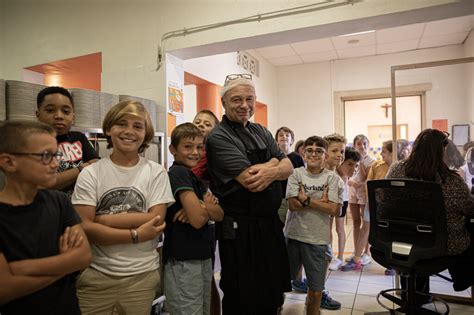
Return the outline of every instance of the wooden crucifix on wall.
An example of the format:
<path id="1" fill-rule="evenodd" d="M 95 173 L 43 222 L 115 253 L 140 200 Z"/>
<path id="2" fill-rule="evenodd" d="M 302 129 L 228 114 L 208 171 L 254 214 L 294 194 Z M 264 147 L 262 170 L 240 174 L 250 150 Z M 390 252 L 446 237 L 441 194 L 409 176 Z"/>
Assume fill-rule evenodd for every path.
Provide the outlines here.
<path id="1" fill-rule="evenodd" d="M 391 109 L 392 105 L 390 105 L 386 103 L 387 104 L 381 105 L 381 108 L 385 109 L 385 117 L 388 118 L 388 111 L 390 107 Z"/>

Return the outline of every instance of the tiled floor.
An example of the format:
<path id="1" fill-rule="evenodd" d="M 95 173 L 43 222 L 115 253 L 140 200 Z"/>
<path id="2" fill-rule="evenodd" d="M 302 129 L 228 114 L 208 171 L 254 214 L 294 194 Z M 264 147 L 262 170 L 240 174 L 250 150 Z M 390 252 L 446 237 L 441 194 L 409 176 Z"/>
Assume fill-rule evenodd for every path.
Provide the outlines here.
<path id="1" fill-rule="evenodd" d="M 327 279 L 326 288 L 334 299 L 342 303 L 342 309 L 335 311 L 322 310 L 321 314 L 349 314 L 358 315 L 367 312 L 385 310 L 376 302 L 376 296 L 381 290 L 395 287 L 395 280 L 394 276 L 388 276 L 384 275 L 385 268 L 373 262 L 359 271 L 351 271 L 347 272 L 337 271 L 330 271 Z M 291 292 L 286 294 L 285 302 L 282 313 L 284 315 L 289 315 L 304 314 L 304 308 L 305 294 Z M 471 292 L 470 289 L 462 292 L 454 292 L 450 283 L 438 277 L 432 277 L 430 284 L 433 292 L 462 296 L 470 296 Z M 450 314 L 459 315 L 470 315 L 474 314 L 474 306 L 449 303 L 450 309 Z M 346 227 L 347 241 L 345 252 L 351 253 L 353 249 L 352 227 L 349 219 L 349 223 Z M 333 232 L 334 240 L 337 241 L 337 236 Z"/>
<path id="2" fill-rule="evenodd" d="M 375 262 L 372 262 L 359 271 L 351 271 L 347 272 L 337 271 L 329 271 L 326 283 L 326 287 L 333 299 L 341 302 L 342 308 L 336 311 L 322 310 L 322 314 L 362 315 L 366 312 L 376 312 L 385 310 L 376 302 L 376 295 L 382 290 L 395 287 L 395 276 L 386 276 L 384 273 L 385 268 L 379 265 Z M 300 315 L 304 314 L 304 310 L 305 294 L 290 292 L 286 294 L 286 298 L 281 315 Z M 452 284 L 441 278 L 437 277 L 431 277 L 430 287 L 432 292 L 468 297 L 471 296 L 471 289 L 461 292 L 455 292 L 452 287 Z M 463 304 L 448 303 L 450 308 L 450 314 L 457 315 L 474 315 L 474 306 Z M 345 227 L 347 238 L 345 253 L 347 257 L 353 250 L 352 223 L 350 219 Z M 333 233 L 334 244 L 338 240 L 334 230 Z M 220 265 L 219 257 L 217 257 L 216 266 Z M 216 281 L 220 278 L 219 273 L 216 273 Z M 385 300 L 386 306 L 391 305 Z"/>

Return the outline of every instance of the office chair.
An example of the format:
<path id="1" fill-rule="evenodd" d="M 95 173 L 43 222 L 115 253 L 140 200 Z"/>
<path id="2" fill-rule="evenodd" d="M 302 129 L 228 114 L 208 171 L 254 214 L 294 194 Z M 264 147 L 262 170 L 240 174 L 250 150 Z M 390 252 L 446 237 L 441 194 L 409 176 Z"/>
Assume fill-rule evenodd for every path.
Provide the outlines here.
<path id="1" fill-rule="evenodd" d="M 380 305 L 395 314 L 393 310 L 387 307 L 380 302 L 381 295 L 400 307 L 396 310 L 409 314 L 440 314 L 420 307 L 422 298 L 439 301 L 447 307 L 445 315 L 449 313 L 449 306 L 442 300 L 426 293 L 416 291 L 416 275 L 427 276 L 438 273 L 446 269 L 451 262 L 451 257 L 447 256 L 447 234 L 446 213 L 441 186 L 437 183 L 406 179 L 385 179 L 367 181 L 370 216 L 370 227 L 369 242 L 372 246 L 371 251 L 373 259 L 383 266 L 395 269 L 397 273 L 407 277 L 407 290 L 394 289 L 384 290 L 379 293 L 377 300 Z M 393 295 L 394 291 L 402 291 L 402 299 Z"/>

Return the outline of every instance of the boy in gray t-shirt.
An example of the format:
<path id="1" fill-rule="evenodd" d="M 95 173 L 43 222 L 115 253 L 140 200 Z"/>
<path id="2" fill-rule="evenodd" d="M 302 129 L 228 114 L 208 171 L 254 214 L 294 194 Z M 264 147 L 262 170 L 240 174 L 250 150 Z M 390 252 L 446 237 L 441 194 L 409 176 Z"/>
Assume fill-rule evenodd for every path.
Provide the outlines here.
<path id="1" fill-rule="evenodd" d="M 336 173 L 324 168 L 327 146 L 327 142 L 319 136 L 312 136 L 304 141 L 306 168 L 295 169 L 293 173 L 288 179 L 286 198 L 288 199 L 290 212 L 287 218 L 284 231 L 285 235 L 288 239 L 288 252 L 290 263 L 291 278 L 294 280 L 301 265 L 305 268 L 308 281 L 308 291 L 306 301 L 307 314 L 314 314 L 319 313 L 327 266 L 331 259 L 330 240 L 330 216 L 338 215 L 342 204 L 343 186 L 342 181 Z"/>

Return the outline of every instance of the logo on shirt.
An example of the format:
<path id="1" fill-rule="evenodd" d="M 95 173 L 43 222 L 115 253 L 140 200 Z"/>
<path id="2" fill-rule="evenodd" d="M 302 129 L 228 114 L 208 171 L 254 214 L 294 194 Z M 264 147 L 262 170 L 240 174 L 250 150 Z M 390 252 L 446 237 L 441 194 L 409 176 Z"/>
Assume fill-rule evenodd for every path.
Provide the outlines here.
<path id="1" fill-rule="evenodd" d="M 324 191 L 324 190 L 327 186 L 327 184 L 319 185 L 321 186 L 311 185 L 303 184 L 305 191 L 305 192 L 312 191 Z"/>
<path id="2" fill-rule="evenodd" d="M 96 211 L 96 215 L 111 214 L 115 214 L 123 212 L 146 212 L 145 204 L 145 197 L 140 191 L 133 187 L 118 187 L 110 190 L 103 194 L 103 195 L 99 201 Z"/>
<path id="3" fill-rule="evenodd" d="M 68 162 L 75 162 L 81 160 L 82 160 L 83 154 L 82 145 L 80 141 L 77 141 L 72 143 L 68 142 L 64 142 L 59 144 L 59 151 L 63 152 L 63 161 Z"/>

